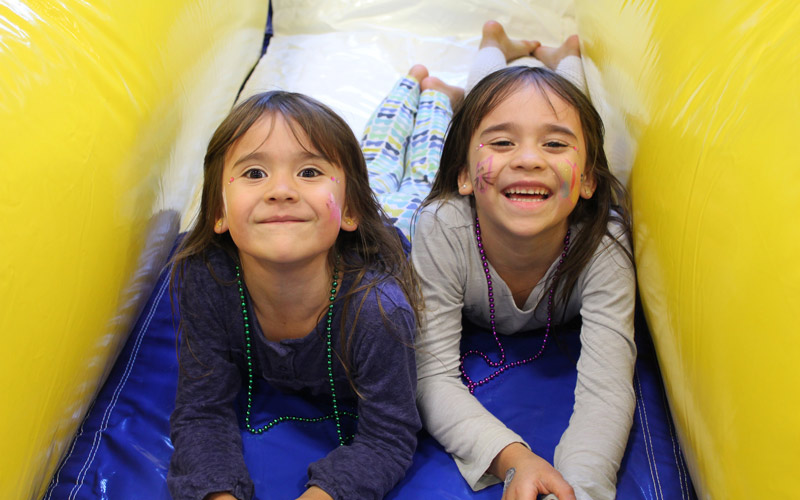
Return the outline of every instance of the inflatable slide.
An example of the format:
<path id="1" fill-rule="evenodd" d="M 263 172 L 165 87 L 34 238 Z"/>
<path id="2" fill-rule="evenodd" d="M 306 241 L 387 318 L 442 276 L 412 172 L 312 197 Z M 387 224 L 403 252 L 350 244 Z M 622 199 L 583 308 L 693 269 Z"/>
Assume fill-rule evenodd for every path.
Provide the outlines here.
<path id="1" fill-rule="evenodd" d="M 171 450 L 167 426 L 176 384 L 175 323 L 163 271 L 167 256 L 195 213 L 204 151 L 211 133 L 239 96 L 275 87 L 305 92 L 334 107 L 359 136 L 372 109 L 400 75 L 418 61 L 447 82 L 462 85 L 484 21 L 497 18 L 512 35 L 554 44 L 577 32 L 590 94 L 607 126 L 607 153 L 614 172 L 628 185 L 633 198 L 635 250 L 642 312 L 637 322 L 636 416 L 618 478 L 618 499 L 795 497 L 795 472 L 800 463 L 796 361 L 800 356 L 799 322 L 794 312 L 800 302 L 800 267 L 792 260 L 800 250 L 800 227 L 790 218 L 800 211 L 800 175 L 785 150 L 798 133 L 800 8 L 793 1 L 527 0 L 469 2 L 280 0 L 268 1 L 194 2 L 108 2 L 61 0 L 0 3 L 0 170 L 4 175 L 0 211 L 11 225 L 0 247 L 0 278 L 3 407 L 1 421 L 0 498 L 169 498 L 164 479 Z M 538 362 L 477 394 L 485 404 L 522 433 L 542 456 L 550 458 L 570 413 L 578 326 L 564 326 L 559 343 Z M 279 426 L 265 435 L 245 437 L 244 453 L 260 498 L 293 498 L 301 491 L 307 463 L 327 453 L 335 431 L 322 424 Z M 409 473 L 388 499 L 500 498 L 500 486 L 472 493 L 441 446 L 424 433 Z M 504 403 L 521 387 L 536 389 L 556 409 L 547 413 L 535 402 L 512 410 Z M 307 401 L 274 395 L 279 407 L 301 412 L 320 411 Z M 533 335 L 508 344 L 508 351 L 528 352 Z M 484 335 L 467 336 L 464 348 L 483 347 Z M 268 18 L 275 33 L 262 57 Z M 259 411 L 266 420 L 275 406 L 265 403 Z"/>

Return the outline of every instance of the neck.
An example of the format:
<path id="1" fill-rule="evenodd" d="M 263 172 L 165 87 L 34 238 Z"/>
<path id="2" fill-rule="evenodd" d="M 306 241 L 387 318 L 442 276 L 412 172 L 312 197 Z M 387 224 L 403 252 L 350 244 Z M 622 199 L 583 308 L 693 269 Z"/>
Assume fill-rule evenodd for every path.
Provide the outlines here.
<path id="1" fill-rule="evenodd" d="M 252 258 L 240 255 L 243 279 L 250 294 L 254 309 L 253 313 L 257 319 L 265 336 L 270 340 L 277 340 L 303 337 L 313 330 L 326 310 L 329 302 L 333 270 L 329 268 L 326 255 L 309 262 L 295 265 L 283 265 L 267 264 Z"/>
<path id="2" fill-rule="evenodd" d="M 513 295 L 518 307 L 522 307 L 535 286 L 545 275 L 550 266 L 558 259 L 564 248 L 564 240 L 569 226 L 565 220 L 564 225 L 530 237 L 517 237 L 488 224 L 484 224 L 481 219 L 481 235 L 486 257 L 499 275 L 508 286 Z"/>

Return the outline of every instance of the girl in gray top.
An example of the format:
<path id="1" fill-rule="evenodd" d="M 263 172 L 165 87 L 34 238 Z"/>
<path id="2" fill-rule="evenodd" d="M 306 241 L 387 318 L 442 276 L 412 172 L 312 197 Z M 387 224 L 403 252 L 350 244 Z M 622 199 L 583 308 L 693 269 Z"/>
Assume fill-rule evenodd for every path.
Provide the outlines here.
<path id="1" fill-rule="evenodd" d="M 505 499 L 535 500 L 538 494 L 554 494 L 561 500 L 614 499 L 616 476 L 627 441 L 635 402 L 632 379 L 636 351 L 633 336 L 635 278 L 630 239 L 630 221 L 624 188 L 611 173 L 603 149 L 603 122 L 586 96 L 571 83 L 546 68 L 517 67 L 504 68 L 483 79 L 469 92 L 451 122 L 434 185 L 417 218 L 411 257 L 421 282 L 426 304 L 417 354 L 419 408 L 425 427 L 453 456 L 462 474 L 475 490 L 506 479 Z M 573 414 L 557 448 L 553 465 L 531 452 L 520 436 L 489 413 L 471 393 L 502 372 L 535 360 L 546 346 L 551 327 L 579 314 L 582 318 L 581 345 Z M 495 376 L 475 381 L 461 367 L 460 345 L 462 316 L 490 331 L 497 340 L 500 355 L 469 352 L 463 356 L 482 355 L 495 369 Z M 498 334 L 510 334 L 545 327 L 542 349 L 525 359 L 506 359 Z M 485 24 L 483 46 L 492 45 L 505 54 L 516 47 L 496 22 Z M 541 51 L 543 60 L 577 51 L 577 39 L 571 38 L 562 47 Z M 537 397 L 521 392 L 520 398 Z"/>

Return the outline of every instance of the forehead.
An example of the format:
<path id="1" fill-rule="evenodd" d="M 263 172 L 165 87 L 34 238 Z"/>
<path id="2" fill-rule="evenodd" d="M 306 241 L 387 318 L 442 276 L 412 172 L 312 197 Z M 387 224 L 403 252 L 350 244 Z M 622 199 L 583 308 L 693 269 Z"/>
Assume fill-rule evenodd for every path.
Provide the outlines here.
<path id="1" fill-rule="evenodd" d="M 238 138 L 232 143 L 227 152 L 225 159 L 226 163 L 233 159 L 253 152 L 265 147 L 284 146 L 289 146 L 311 152 L 315 152 L 306 133 L 295 121 L 286 118 L 279 112 L 265 112 Z"/>
<path id="2" fill-rule="evenodd" d="M 484 116 L 474 133 L 479 134 L 487 128 L 504 123 L 514 126 L 532 126 L 550 124 L 559 124 L 571 128 L 576 135 L 582 135 L 580 118 L 576 109 L 547 86 L 539 87 L 533 84 L 523 84 L 503 99 L 488 113 Z"/>

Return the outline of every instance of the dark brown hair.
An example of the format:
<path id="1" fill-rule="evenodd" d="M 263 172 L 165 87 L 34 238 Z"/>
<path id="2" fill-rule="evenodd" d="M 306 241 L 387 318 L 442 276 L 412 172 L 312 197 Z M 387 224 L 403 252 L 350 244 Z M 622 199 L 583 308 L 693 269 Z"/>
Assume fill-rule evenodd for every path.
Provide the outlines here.
<path id="1" fill-rule="evenodd" d="M 604 131 L 602 120 L 589 99 L 569 81 L 547 69 L 521 66 L 513 66 L 492 73 L 479 82 L 467 96 L 460 108 L 453 116 L 443 148 L 440 166 L 431 191 L 422 206 L 428 205 L 436 201 L 449 199 L 458 195 L 458 177 L 462 171 L 469 168 L 467 156 L 472 135 L 483 119 L 505 99 L 525 85 L 535 86 L 544 96 L 548 89 L 575 109 L 578 114 L 586 144 L 587 157 L 585 171 L 587 177 L 593 176 L 596 182 L 596 188 L 591 199 L 579 198 L 577 205 L 568 217 L 569 224 L 583 224 L 583 230 L 572 238 L 568 255 L 562 265 L 555 283 L 549 283 L 560 290 L 558 297 L 565 305 L 581 272 L 595 253 L 606 234 L 621 247 L 633 266 L 633 256 L 626 246 L 608 228 L 610 222 L 616 222 L 623 230 L 622 236 L 630 246 L 631 225 L 630 212 L 626 190 L 619 180 L 611 173 L 603 147 Z"/>
<path id="2" fill-rule="evenodd" d="M 342 273 L 355 273 L 353 285 L 345 294 L 339 294 L 336 300 L 344 302 L 341 329 L 342 363 L 352 383 L 349 352 L 360 309 L 371 288 L 382 282 L 394 279 L 402 290 L 418 321 L 422 303 L 417 278 L 404 252 L 400 236 L 394 229 L 369 186 L 368 172 L 358 141 L 345 121 L 325 105 L 303 94 L 281 91 L 271 91 L 255 95 L 237 105 L 218 127 L 209 143 L 204 162 L 204 179 L 199 212 L 192 227 L 180 245 L 172 260 L 171 287 L 179 292 L 185 265 L 190 258 L 201 257 L 216 277 L 206 257 L 206 250 L 214 246 L 225 250 L 234 260 L 238 261 L 237 249 L 228 232 L 217 234 L 214 230 L 215 220 L 222 215 L 222 179 L 225 157 L 230 148 L 263 116 L 282 116 L 301 145 L 310 147 L 327 161 L 342 168 L 345 173 L 345 205 L 348 211 L 358 222 L 358 228 L 352 232 L 340 231 L 336 241 L 328 256 L 332 268 L 336 253 L 342 258 L 339 265 Z M 350 331 L 346 331 L 347 312 L 352 299 L 363 290 L 363 298 L 357 306 Z M 364 283 L 363 277 L 371 269 L 381 278 Z M 307 141 L 301 140 L 305 134 Z"/>

